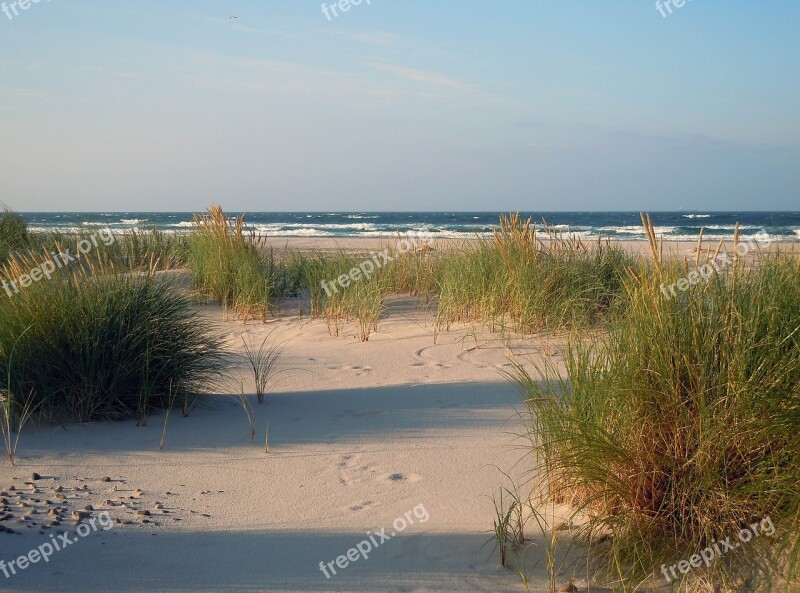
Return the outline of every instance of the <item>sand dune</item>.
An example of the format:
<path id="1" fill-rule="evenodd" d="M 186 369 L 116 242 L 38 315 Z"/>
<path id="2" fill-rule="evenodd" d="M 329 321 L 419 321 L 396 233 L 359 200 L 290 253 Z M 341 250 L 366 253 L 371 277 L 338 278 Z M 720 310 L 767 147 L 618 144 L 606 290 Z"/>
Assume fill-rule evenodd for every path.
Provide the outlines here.
<path id="1" fill-rule="evenodd" d="M 523 455 L 514 436 L 520 397 L 500 374 L 511 351 L 495 336 L 475 337 L 468 328 L 444 334 L 434 343 L 430 318 L 402 298 L 390 304 L 387 318 L 367 343 L 358 342 L 352 325 L 338 339 L 329 336 L 325 323 L 286 316 L 267 325 L 220 321 L 218 308 L 203 309 L 226 337 L 231 351 L 241 348 L 242 333 L 257 341 L 276 327 L 288 344 L 281 362 L 284 371 L 265 405 L 253 403 L 257 433 L 251 442 L 246 414 L 234 395 L 241 382 L 246 393 L 254 389 L 240 360 L 230 359 L 234 374 L 223 393 L 201 402 L 187 419 L 173 412 L 163 452 L 159 450 L 164 416 L 153 416 L 144 428 L 129 422 L 46 428 L 23 435 L 18 466 L 0 468 L 0 487 L 13 482 L 21 490 L 34 470 L 43 476 L 28 499 L 50 500 L 56 487 L 62 486 L 65 509 L 82 509 L 88 504 L 122 522 L 107 530 L 100 529 L 41 562 L 0 581 L 0 590 L 69 592 L 200 591 L 415 591 L 520 591 L 521 583 L 511 571 L 499 569 L 491 540 L 492 496 L 502 480 L 498 468 L 509 471 Z M 427 520 L 416 518 L 399 533 L 327 580 L 319 566 L 344 555 L 372 532 L 394 529 L 392 523 L 414 509 L 424 508 Z M 21 537 L 0 533 L 0 557 L 8 561 L 50 540 L 51 531 L 20 524 Z M 268 414 L 270 454 L 263 453 Z M 74 532 L 74 522 L 66 521 L 59 528 Z M 43 515 L 33 515 L 29 521 L 41 524 Z M 525 350 L 538 348 L 528 339 Z"/>

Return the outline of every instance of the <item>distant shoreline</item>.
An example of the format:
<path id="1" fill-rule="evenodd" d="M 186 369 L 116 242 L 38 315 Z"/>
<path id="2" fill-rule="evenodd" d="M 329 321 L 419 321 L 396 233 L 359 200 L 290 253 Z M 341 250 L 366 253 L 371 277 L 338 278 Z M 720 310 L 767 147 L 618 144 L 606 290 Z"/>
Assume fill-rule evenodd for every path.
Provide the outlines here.
<path id="1" fill-rule="evenodd" d="M 360 237 L 348 236 L 326 237 L 295 237 L 260 235 L 254 235 L 255 243 L 261 248 L 278 252 L 286 250 L 290 252 L 304 254 L 324 253 L 328 254 L 338 252 L 363 254 L 377 251 L 398 241 L 399 235 L 383 237 Z M 622 239 L 610 237 L 601 237 L 602 242 L 622 247 L 627 252 L 636 255 L 650 256 L 650 248 L 647 239 Z M 447 251 L 465 245 L 478 243 L 482 240 L 491 241 L 491 237 L 468 236 L 456 238 L 439 238 L 433 237 L 432 252 Z M 697 240 L 672 240 L 664 238 L 663 245 L 665 256 L 672 257 L 694 256 L 697 246 Z M 800 239 L 783 238 L 774 240 L 767 250 L 771 252 L 779 251 L 800 254 Z M 714 251 L 721 237 L 705 235 L 702 248 L 706 250 L 710 247 Z M 728 249 L 732 248 L 733 234 L 724 237 L 723 243 Z M 598 242 L 598 237 L 581 239 L 587 246 Z M 112 230 L 113 235 L 120 237 L 131 231 Z M 189 235 L 192 231 L 187 231 L 172 234 Z M 95 230 L 99 227 L 88 227 L 85 231 Z M 543 242 L 548 243 L 544 234 Z M 68 235 L 79 233 L 64 233 Z"/>
<path id="2" fill-rule="evenodd" d="M 264 212 L 244 212 L 244 231 L 270 239 L 314 240 L 393 239 L 398 233 L 415 232 L 429 233 L 438 239 L 466 240 L 491 236 L 504 212 L 304 212 L 298 213 Z M 695 242 L 702 228 L 707 240 L 731 237 L 738 222 L 742 238 L 765 232 L 780 242 L 800 242 L 800 212 L 651 212 L 656 233 L 664 236 L 664 240 Z M 115 232 L 134 231 L 144 232 L 155 228 L 164 233 L 183 233 L 193 228 L 192 212 L 128 212 L 120 213 L 98 212 L 62 212 L 58 213 L 21 213 L 30 231 L 80 232 L 97 228 L 108 228 Z M 544 218 L 552 230 L 573 234 L 582 240 L 595 240 L 599 237 L 622 241 L 646 241 L 639 212 L 520 212 L 522 220 L 529 218 L 540 229 Z M 225 214 L 235 217 L 240 213 L 230 210 Z"/>
<path id="3" fill-rule="evenodd" d="M 277 251 L 285 250 L 307 254 L 316 252 L 329 253 L 340 251 L 348 253 L 364 253 L 376 251 L 396 241 L 389 239 L 363 238 L 352 237 L 335 238 L 262 237 L 258 242 L 259 246 Z M 664 255 L 671 257 L 680 257 L 694 255 L 698 241 L 672 241 L 664 240 Z M 609 239 L 610 244 L 620 246 L 628 252 L 637 255 L 650 256 L 650 248 L 647 240 L 629 240 Z M 471 243 L 477 243 L 479 239 L 434 239 L 433 251 L 444 251 Z M 774 242 L 768 249 L 772 252 L 781 250 L 800 254 L 800 241 Z M 715 249 L 719 239 L 703 241 L 703 249 Z M 728 249 L 732 249 L 732 236 L 723 242 Z M 588 245 L 597 241 L 597 239 L 583 241 Z"/>

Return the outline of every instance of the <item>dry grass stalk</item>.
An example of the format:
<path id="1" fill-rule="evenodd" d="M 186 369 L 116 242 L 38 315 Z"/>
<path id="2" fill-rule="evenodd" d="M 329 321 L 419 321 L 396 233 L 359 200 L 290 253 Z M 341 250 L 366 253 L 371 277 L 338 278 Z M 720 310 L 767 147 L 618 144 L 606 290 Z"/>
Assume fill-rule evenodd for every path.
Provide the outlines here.
<path id="1" fill-rule="evenodd" d="M 657 240 L 653 223 L 650 214 L 640 213 L 640 217 L 646 234 L 653 258 L 660 272 L 663 260 L 663 242 L 659 243 Z"/>
<path id="2" fill-rule="evenodd" d="M 702 251 L 704 228 L 701 228 L 698 239 L 696 250 L 695 249 L 696 255 L 695 266 L 699 266 Z"/>
<path id="3" fill-rule="evenodd" d="M 193 214 L 193 222 L 195 227 L 204 229 L 218 236 L 225 237 L 230 237 L 237 240 L 243 240 L 244 236 L 243 229 L 244 215 L 240 215 L 235 218 L 226 216 L 223 211 L 222 207 L 212 202 L 206 213 L 199 215 L 197 213 Z"/>

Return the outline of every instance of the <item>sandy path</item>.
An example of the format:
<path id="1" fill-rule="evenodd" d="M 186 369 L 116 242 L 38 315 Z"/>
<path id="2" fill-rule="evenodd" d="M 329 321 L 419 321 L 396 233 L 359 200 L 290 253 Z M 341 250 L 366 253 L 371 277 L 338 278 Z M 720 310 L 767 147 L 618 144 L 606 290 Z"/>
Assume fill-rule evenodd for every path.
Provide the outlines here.
<path id="1" fill-rule="evenodd" d="M 330 338 L 324 323 L 285 319 L 266 325 L 216 322 L 235 348 L 243 331 L 257 339 L 275 327 L 290 341 L 281 363 L 288 370 L 265 406 L 255 405 L 257 437 L 251 442 L 245 412 L 233 396 L 210 398 L 185 419 L 175 412 L 169 424 L 165 450 L 158 451 L 164 417 L 153 417 L 145 428 L 130 422 L 50 428 L 22 436 L 18 467 L 0 466 L 0 488 L 13 482 L 20 489 L 33 471 L 58 479 L 36 481 L 39 494 L 25 494 L 29 499 L 53 499 L 55 486 L 63 487 L 64 506 L 74 510 L 90 504 L 132 524 L 100 529 L 7 579 L 0 572 L 0 590 L 69 592 L 200 591 L 408 591 L 521 591 L 521 582 L 513 573 L 499 569 L 490 543 L 493 507 L 488 497 L 498 490 L 501 479 L 497 467 L 508 470 L 523 453 L 512 448 L 519 394 L 499 375 L 509 350 L 494 338 L 476 344 L 466 330 L 445 334 L 434 345 L 429 318 L 399 300 L 368 343 L 357 342 L 352 324 L 341 338 Z M 327 579 L 318 564 L 332 562 L 376 531 L 396 532 L 394 521 L 406 515 L 407 527 L 369 553 Z M 0 558 L 7 562 L 50 540 L 51 531 L 11 524 L 24 535 L 0 534 Z M 252 382 L 241 368 L 230 388 L 241 378 L 245 391 L 252 391 Z M 270 455 L 263 453 L 267 410 L 270 429 Z M 74 522 L 61 525 L 74 539 Z M 136 514 L 136 510 L 151 510 L 149 518 Z"/>

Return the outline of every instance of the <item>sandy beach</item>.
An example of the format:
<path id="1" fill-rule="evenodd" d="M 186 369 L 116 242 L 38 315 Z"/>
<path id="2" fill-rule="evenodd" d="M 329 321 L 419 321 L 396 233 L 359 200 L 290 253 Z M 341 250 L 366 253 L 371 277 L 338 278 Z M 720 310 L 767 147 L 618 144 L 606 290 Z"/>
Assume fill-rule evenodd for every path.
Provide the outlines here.
<path id="1" fill-rule="evenodd" d="M 499 471 L 513 472 L 524 454 L 513 434 L 521 428 L 515 417 L 521 397 L 501 375 L 511 351 L 496 337 L 460 329 L 440 336 L 434 345 L 431 315 L 417 308 L 415 299 L 399 298 L 389 304 L 385 320 L 367 344 L 359 342 L 351 323 L 338 338 L 331 337 L 323 320 L 299 319 L 288 312 L 269 324 L 222 321 L 219 307 L 203 307 L 203 312 L 224 335 L 231 355 L 241 349 L 241 335 L 256 339 L 275 328 L 288 343 L 280 364 L 284 372 L 263 406 L 254 402 L 256 435 L 250 440 L 247 416 L 236 397 L 240 380 L 246 394 L 254 390 L 243 366 L 224 393 L 206 398 L 186 419 L 174 412 L 168 425 L 165 448 L 159 451 L 164 416 L 155 414 L 144 427 L 132 421 L 38 428 L 22 435 L 17 466 L 0 465 L 0 489 L 13 484 L 35 508 L 32 498 L 50 499 L 72 511 L 90 506 L 124 522 L 93 532 L 43 562 L 0 580 L 0 590 L 37 592 L 232 591 L 414 591 L 519 591 L 520 581 L 513 573 L 499 569 L 492 539 L 492 496 L 503 479 Z M 396 532 L 393 522 L 416 508 L 421 517 L 371 553 L 327 579 L 318 566 L 347 553 L 371 532 Z M 0 534 L 0 558 L 13 559 L 50 540 L 54 529 L 40 530 L 47 517 L 44 513 L 10 524 L 23 535 Z M 37 494 L 27 494 L 33 471 L 43 478 L 34 482 Z M 263 452 L 268 413 L 270 454 Z M 535 340 L 518 345 L 537 354 Z M 74 522 L 65 522 L 61 529 L 74 533 Z M 63 488 L 63 501 L 53 498 Z"/>
<path id="2" fill-rule="evenodd" d="M 317 253 L 331 254 L 340 251 L 347 253 L 369 253 L 377 251 L 388 245 L 396 245 L 399 239 L 387 239 L 348 237 L 344 239 L 337 238 L 267 237 L 259 237 L 256 243 L 266 249 L 272 249 L 277 253 L 284 251 L 310 254 Z M 665 256 L 679 259 L 696 255 L 697 241 L 678 241 L 664 240 L 663 247 Z M 612 244 L 622 247 L 626 252 L 636 255 L 649 256 L 651 252 L 647 241 L 639 240 L 612 240 Z M 441 252 L 456 249 L 466 244 L 476 244 L 480 239 L 472 238 L 470 239 L 434 239 L 431 243 L 433 250 Z M 799 241 L 776 241 L 768 245 L 760 246 L 762 250 L 770 251 L 797 252 Z M 703 243 L 703 250 L 711 249 L 713 254 L 719 241 L 706 238 Z M 732 237 L 726 237 L 724 245 L 728 250 L 732 250 Z"/>
<path id="3" fill-rule="evenodd" d="M 150 412 L 146 420 L 28 425 L 21 435 L 15 465 L 0 464 L 0 496 L 3 531 L 0 535 L 0 591 L 54 592 L 301 592 L 306 591 L 519 592 L 524 583 L 513 566 L 501 568 L 493 530 L 496 497 L 510 478 L 528 500 L 533 470 L 530 442 L 522 437 L 530 427 L 518 414 L 525 409 L 524 397 L 508 379 L 517 363 L 532 373 L 550 363 L 563 377 L 566 334 L 540 331 L 525 336 L 492 330 L 482 322 L 437 324 L 437 296 L 433 301 L 394 292 L 380 306 L 379 323 L 365 338 L 357 322 L 324 315 L 312 316 L 307 291 L 275 301 L 279 306 L 264 320 L 243 321 L 217 303 L 195 300 L 191 308 L 221 342 L 224 370 L 220 384 L 205 386 L 187 417 L 180 410 Z M 386 240 L 281 239 L 259 242 L 262 248 L 288 249 L 287 253 L 370 253 L 386 245 Z M 529 519 L 522 554 L 529 591 L 547 592 L 551 579 L 547 566 L 548 537 Z M 246 346 L 266 341 L 283 346 L 264 404 L 257 403 L 255 379 L 244 356 Z M 587 591 L 584 564 L 563 562 L 554 569 L 555 585 Z M 188 270 L 158 271 L 158 278 L 186 294 L 193 293 Z M 694 259 L 695 243 L 665 243 L 667 257 Z M 633 241 L 620 244 L 629 254 L 648 256 L 648 243 Z M 549 529 L 564 521 L 570 510 L 552 505 Z M 463 242 L 435 242 L 431 254 L 456 249 Z M 562 548 L 568 546 L 570 534 L 562 534 Z"/>

